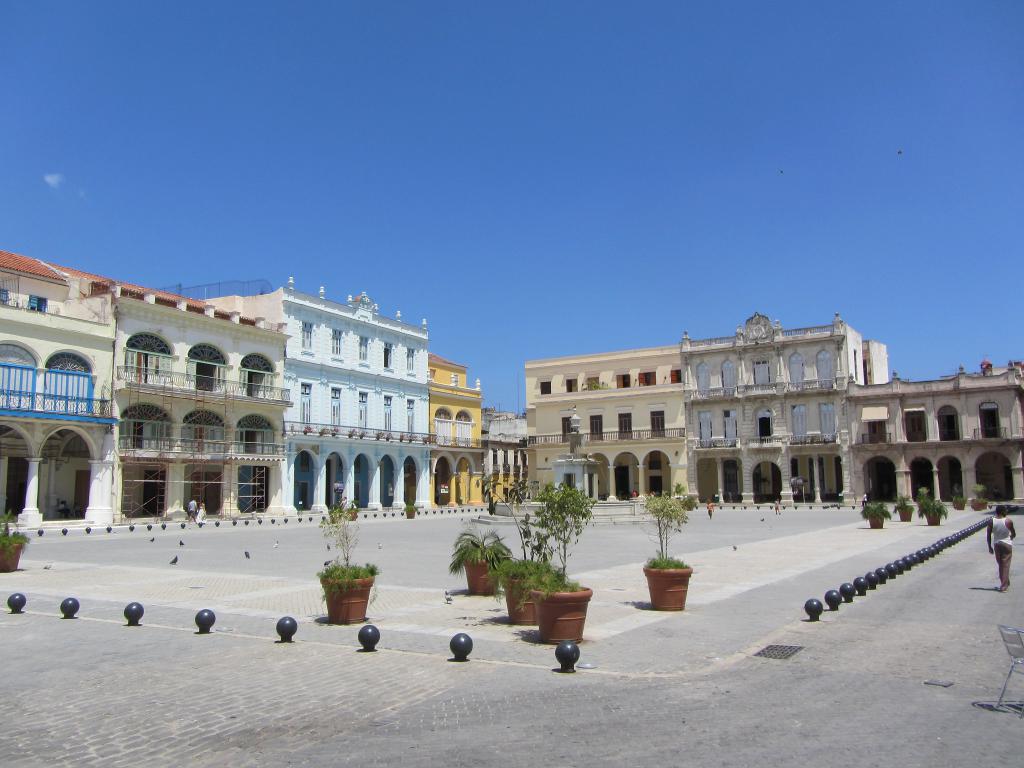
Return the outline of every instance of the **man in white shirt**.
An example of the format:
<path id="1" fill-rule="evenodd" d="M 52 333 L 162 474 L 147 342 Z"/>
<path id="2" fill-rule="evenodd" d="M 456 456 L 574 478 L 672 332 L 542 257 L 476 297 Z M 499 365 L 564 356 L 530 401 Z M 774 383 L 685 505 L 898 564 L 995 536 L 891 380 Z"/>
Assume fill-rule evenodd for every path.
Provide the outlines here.
<path id="1" fill-rule="evenodd" d="M 1014 526 L 1012 521 L 1006 518 L 1006 512 L 1005 507 L 998 507 L 994 518 L 989 520 L 987 528 L 987 538 L 990 554 L 994 554 L 997 564 L 1000 582 L 999 592 L 1007 592 L 1010 583 L 1009 574 L 1012 555 L 1012 541 L 1016 535 Z"/>

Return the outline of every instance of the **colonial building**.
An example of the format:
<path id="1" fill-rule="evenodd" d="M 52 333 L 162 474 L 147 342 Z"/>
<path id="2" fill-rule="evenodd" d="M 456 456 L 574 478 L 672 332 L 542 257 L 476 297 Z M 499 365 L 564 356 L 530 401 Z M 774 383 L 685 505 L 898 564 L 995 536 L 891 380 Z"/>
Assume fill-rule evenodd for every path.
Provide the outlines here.
<path id="1" fill-rule="evenodd" d="M 466 367 L 434 354 L 429 354 L 429 389 L 431 438 L 431 498 L 435 506 L 482 504 L 483 450 L 481 444 L 481 410 L 482 398 L 479 378 L 473 387 L 468 387 Z"/>
<path id="2" fill-rule="evenodd" d="M 702 499 L 718 498 L 726 502 L 792 502 L 851 501 L 853 488 L 848 457 L 851 441 L 843 411 L 844 398 L 850 384 L 873 384 L 888 380 L 887 352 L 883 344 L 865 340 L 836 314 L 832 324 L 788 329 L 760 314 L 754 314 L 730 336 L 695 340 L 684 333 L 680 346 L 684 393 L 688 424 L 689 484 Z"/>
<path id="3" fill-rule="evenodd" d="M 490 478 L 492 496 L 496 500 L 505 500 L 507 489 L 517 482 L 528 480 L 529 475 L 526 446 L 527 440 L 527 425 L 525 416 L 508 412 L 500 412 L 485 407 L 482 412 L 482 432 L 484 467 L 484 476 Z"/>
<path id="4" fill-rule="evenodd" d="M 668 492 L 687 481 L 684 401 L 678 345 L 527 361 L 525 369 L 528 438 L 531 479 L 537 486 L 556 481 L 552 468 L 554 460 L 567 452 L 571 418 L 575 408 L 581 420 L 581 450 L 597 461 L 596 494 L 600 500 L 624 499 L 636 494 Z"/>
<path id="5" fill-rule="evenodd" d="M 903 381 L 894 373 L 891 382 L 874 385 L 852 384 L 847 391 L 847 409 L 851 439 L 853 481 L 857 492 L 875 500 L 893 501 L 898 494 L 914 498 L 921 487 L 947 502 L 956 496 L 975 497 L 975 485 L 984 486 L 986 497 L 993 500 L 1024 499 L 1024 481 L 1022 477 L 1022 451 L 1024 447 L 1024 375 L 1019 364 L 996 369 L 985 360 L 979 373 L 967 373 L 962 369 L 953 376 L 923 381 Z"/>
<path id="6" fill-rule="evenodd" d="M 427 344 L 426 320 L 419 327 L 402 322 L 400 311 L 394 319 L 381 314 L 378 306 L 364 293 L 341 302 L 327 299 L 323 287 L 317 296 L 297 291 L 291 278 L 287 287 L 265 295 L 211 299 L 218 308 L 255 313 L 282 324 L 288 334 L 284 366 L 291 402 L 284 419 L 287 444 L 287 503 L 291 509 L 322 511 L 338 503 L 355 501 L 361 508 L 375 509 L 399 507 L 412 503 L 422 507 L 429 503 L 430 438 L 428 433 Z"/>
<path id="7" fill-rule="evenodd" d="M 112 346 L 115 320 L 109 295 L 93 293 L 89 285 L 40 260 L 0 250 L 0 511 L 17 514 L 21 523 L 34 527 L 44 520 L 81 517 L 97 525 L 105 525 L 114 519 L 111 493 L 115 456 L 111 399 Z"/>

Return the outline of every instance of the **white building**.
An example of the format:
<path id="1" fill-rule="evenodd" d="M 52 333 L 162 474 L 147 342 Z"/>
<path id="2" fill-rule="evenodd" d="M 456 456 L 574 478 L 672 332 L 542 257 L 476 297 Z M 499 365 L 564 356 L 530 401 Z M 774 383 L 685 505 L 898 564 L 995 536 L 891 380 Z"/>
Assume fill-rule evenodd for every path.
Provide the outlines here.
<path id="1" fill-rule="evenodd" d="M 399 508 L 414 502 L 419 508 L 429 504 L 430 482 L 426 321 L 417 326 L 381 315 L 378 307 L 365 293 L 344 302 L 328 300 L 322 287 L 318 296 L 300 292 L 289 278 L 289 286 L 264 295 L 210 299 L 220 310 L 242 311 L 282 323 L 288 335 L 284 364 L 285 383 L 290 392 L 291 404 L 285 415 L 288 503 L 293 509 L 322 511 L 344 499 L 366 509 Z"/>

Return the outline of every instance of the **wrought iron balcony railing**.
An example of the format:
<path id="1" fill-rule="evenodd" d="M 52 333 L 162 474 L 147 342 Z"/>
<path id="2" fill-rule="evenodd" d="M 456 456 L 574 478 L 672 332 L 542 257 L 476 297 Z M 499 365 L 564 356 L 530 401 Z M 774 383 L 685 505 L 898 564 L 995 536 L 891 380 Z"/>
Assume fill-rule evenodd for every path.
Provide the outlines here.
<path id="1" fill-rule="evenodd" d="M 34 413 L 103 418 L 111 418 L 111 404 L 109 400 L 28 392 L 8 390 L 0 390 L 0 410 L 24 411 L 27 415 Z"/>
<path id="2" fill-rule="evenodd" d="M 605 431 L 598 433 L 580 433 L 581 442 L 587 444 L 622 441 L 660 440 L 685 437 L 685 428 L 661 428 L 659 429 L 622 430 Z M 529 435 L 528 440 L 528 445 L 563 444 L 568 444 L 568 434 Z"/>
<path id="3" fill-rule="evenodd" d="M 123 366 L 119 366 L 117 370 L 118 379 L 130 387 L 160 389 L 180 393 L 206 393 L 238 398 L 247 398 L 290 403 L 290 391 L 286 388 L 254 383 L 234 381 L 208 376 Z"/>
<path id="4" fill-rule="evenodd" d="M 208 440 L 174 437 L 146 437 L 130 435 L 121 435 L 118 442 L 119 451 L 124 454 L 143 453 L 168 454 L 186 454 L 206 456 L 249 456 L 280 457 L 286 454 L 285 444 L 253 441 Z"/>

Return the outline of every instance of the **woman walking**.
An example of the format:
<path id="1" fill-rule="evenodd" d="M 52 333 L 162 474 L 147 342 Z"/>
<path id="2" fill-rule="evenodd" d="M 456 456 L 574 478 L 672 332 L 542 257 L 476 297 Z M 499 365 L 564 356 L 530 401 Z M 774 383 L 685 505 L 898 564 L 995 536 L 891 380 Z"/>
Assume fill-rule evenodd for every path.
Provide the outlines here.
<path id="1" fill-rule="evenodd" d="M 1010 581 L 1009 574 L 1012 555 L 1012 541 L 1016 534 L 1013 522 L 1007 519 L 1005 508 L 997 508 L 996 517 L 989 520 L 987 528 L 987 538 L 990 554 L 994 554 L 997 564 L 1000 583 L 999 592 L 1007 592 Z"/>

